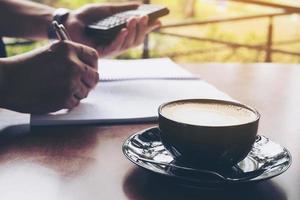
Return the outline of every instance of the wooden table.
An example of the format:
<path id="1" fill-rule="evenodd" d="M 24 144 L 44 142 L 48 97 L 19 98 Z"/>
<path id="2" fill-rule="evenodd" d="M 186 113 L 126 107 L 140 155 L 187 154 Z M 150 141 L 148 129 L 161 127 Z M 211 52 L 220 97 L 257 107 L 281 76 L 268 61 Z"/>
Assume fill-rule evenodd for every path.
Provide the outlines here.
<path id="1" fill-rule="evenodd" d="M 290 150 L 293 156 L 293 164 L 287 172 L 271 180 L 251 185 L 240 185 L 222 190 L 194 189 L 189 189 L 172 184 L 167 184 L 162 177 L 153 175 L 137 167 L 131 163 L 122 155 L 121 146 L 124 140 L 131 134 L 144 128 L 153 126 L 153 124 L 64 127 L 34 129 L 29 127 L 29 116 L 3 110 L 0 110 L 0 200 L 8 199 L 53 200 L 59 199 L 68 200 L 107 200 L 114 199 L 118 200 L 129 199 L 135 200 L 178 199 L 199 199 L 274 200 L 300 200 L 300 194 L 300 65 L 262 64 L 190 64 L 185 65 L 188 69 L 202 77 L 237 99 L 258 109 L 262 115 L 259 131 L 260 133 L 285 146 Z"/>

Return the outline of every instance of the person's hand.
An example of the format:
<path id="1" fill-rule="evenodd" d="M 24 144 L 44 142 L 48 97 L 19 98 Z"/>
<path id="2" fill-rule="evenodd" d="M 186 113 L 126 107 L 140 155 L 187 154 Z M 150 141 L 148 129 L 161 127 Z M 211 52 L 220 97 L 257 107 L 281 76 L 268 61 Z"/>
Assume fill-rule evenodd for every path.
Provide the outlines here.
<path id="1" fill-rule="evenodd" d="M 0 108 L 2 107 L 20 112 L 29 113 L 47 113 L 57 111 L 61 109 L 71 109 L 78 105 L 81 99 L 85 98 L 93 87 L 98 83 L 99 77 L 97 70 L 97 62 L 98 56 L 96 51 L 89 47 L 79 44 L 67 41 L 53 43 L 46 47 L 41 48 L 26 54 L 8 58 L 6 60 L 4 66 L 2 65 L 4 77 L 0 90 L 1 102 Z"/>
<path id="2" fill-rule="evenodd" d="M 109 5 L 91 4 L 83 7 L 70 13 L 65 24 L 71 36 L 72 40 L 77 42 L 82 43 L 96 49 L 98 52 L 100 57 L 110 56 L 119 54 L 128 49 L 139 45 L 143 42 L 146 35 L 150 32 L 160 27 L 160 21 L 156 21 L 148 25 L 148 17 L 146 16 L 138 17 L 130 19 L 127 24 L 127 28 L 122 29 L 115 39 L 109 45 L 105 46 L 97 46 L 96 41 L 86 35 L 84 30 L 86 25 L 116 13 L 136 8 L 140 5 L 136 3 L 132 3 L 130 4 Z"/>

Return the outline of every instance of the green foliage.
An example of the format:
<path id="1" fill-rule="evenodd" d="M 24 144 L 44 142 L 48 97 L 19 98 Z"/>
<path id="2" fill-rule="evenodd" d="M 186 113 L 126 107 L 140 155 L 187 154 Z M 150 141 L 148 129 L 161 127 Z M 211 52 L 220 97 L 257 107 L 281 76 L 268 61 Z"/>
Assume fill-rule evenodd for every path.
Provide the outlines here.
<path id="1" fill-rule="evenodd" d="M 182 38 L 160 35 L 155 33 L 150 35 L 150 53 L 151 57 L 156 57 L 169 56 L 178 61 L 183 62 L 264 62 L 265 58 L 265 52 L 242 48 L 232 48 L 234 47 L 209 42 L 199 41 Z M 230 42 L 234 42 L 242 44 L 250 44 L 254 45 L 261 44 L 266 44 L 266 40 L 268 20 L 264 19 L 258 20 L 250 20 L 246 21 L 221 24 L 211 24 L 209 25 L 167 29 L 165 30 L 172 33 L 177 33 L 190 35 Z M 186 18 L 186 7 L 187 1 L 179 0 L 166 1 L 160 0 L 151 0 L 155 4 L 163 4 L 170 8 L 171 12 L 169 16 L 162 19 L 164 24 L 187 21 L 204 20 L 212 18 L 220 18 L 245 15 L 252 15 L 260 13 L 273 12 L 269 9 L 265 9 L 255 6 L 245 6 L 241 4 L 228 3 L 226 6 L 226 13 L 218 4 L 210 3 L 206 0 L 197 0 L 195 6 L 195 16 L 190 18 Z M 300 39 L 300 24 L 294 23 L 296 31 L 290 32 L 284 31 L 286 26 L 290 23 L 289 17 L 286 17 L 284 22 L 278 22 L 274 19 L 274 24 L 277 28 L 274 32 L 274 36 L 273 40 L 276 41 L 282 38 L 288 40 L 297 38 Z M 107 2 L 107 0 L 35 0 L 57 7 L 77 8 L 88 3 Z M 45 44 L 45 41 L 28 46 L 12 47 L 8 47 L 8 55 L 14 55 L 22 53 L 38 47 Z M 299 63 L 300 57 L 274 53 L 272 57 L 274 62 Z M 140 47 L 128 51 L 117 57 L 122 59 L 140 58 L 142 54 L 142 48 Z M 300 52 L 300 43 L 295 44 L 281 45 L 275 45 L 273 47 L 295 52 Z M 119 2 L 123 0 L 112 0 L 109 2 Z"/>
<path id="2" fill-rule="evenodd" d="M 9 45 L 6 46 L 6 49 L 8 56 L 11 56 L 20 54 L 25 53 L 29 51 L 33 50 L 42 46 L 47 42 L 43 41 L 41 42 L 35 42 L 31 44 L 11 46 Z"/>

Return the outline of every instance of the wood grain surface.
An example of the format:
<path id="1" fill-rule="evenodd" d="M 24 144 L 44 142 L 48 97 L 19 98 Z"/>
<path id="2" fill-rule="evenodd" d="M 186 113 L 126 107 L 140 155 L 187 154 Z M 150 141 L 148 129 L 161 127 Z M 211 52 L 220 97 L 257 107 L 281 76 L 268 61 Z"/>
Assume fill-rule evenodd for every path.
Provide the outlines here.
<path id="1" fill-rule="evenodd" d="M 122 155 L 121 146 L 125 139 L 133 133 L 156 124 L 144 124 L 81 126 L 33 128 L 29 126 L 29 115 L 17 113 L 0 109 L 0 200 L 13 200 L 18 199 L 27 200 L 111 200 L 151 200 L 162 199 L 187 200 L 206 199 L 213 200 L 217 199 L 224 200 L 232 199 L 241 200 L 300 200 L 300 65 L 266 64 L 215 64 L 184 64 L 186 68 L 196 74 L 243 103 L 255 107 L 262 115 L 259 128 L 259 134 L 266 136 L 288 148 L 293 155 L 293 164 L 287 172 L 273 179 L 255 184 L 234 186 L 216 190 L 212 189 L 199 189 L 183 187 L 168 181 L 164 178 L 140 169 L 131 163 Z"/>

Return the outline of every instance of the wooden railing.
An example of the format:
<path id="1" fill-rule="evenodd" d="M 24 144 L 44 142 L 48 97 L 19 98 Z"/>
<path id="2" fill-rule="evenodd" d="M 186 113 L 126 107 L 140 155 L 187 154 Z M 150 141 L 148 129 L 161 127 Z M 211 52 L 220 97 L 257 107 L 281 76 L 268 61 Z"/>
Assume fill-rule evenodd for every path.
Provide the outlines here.
<path id="1" fill-rule="evenodd" d="M 266 2 L 259 0 L 227 0 L 233 2 L 251 4 L 273 8 L 281 9 L 281 11 L 273 13 L 253 15 L 249 16 L 233 17 L 203 20 L 199 21 L 187 22 L 182 22 L 164 25 L 159 31 L 155 32 L 157 34 L 190 39 L 190 40 L 206 42 L 223 45 L 225 47 L 217 47 L 209 49 L 189 50 L 188 49 L 182 52 L 169 53 L 168 56 L 172 57 L 203 53 L 221 51 L 226 50 L 229 48 L 235 50 L 239 48 L 244 48 L 257 51 L 259 52 L 264 51 L 265 53 L 265 62 L 272 62 L 272 56 L 274 53 L 278 53 L 287 55 L 300 57 L 300 52 L 289 51 L 272 47 L 275 45 L 282 45 L 300 43 L 300 38 L 298 39 L 282 41 L 273 41 L 274 29 L 274 18 L 282 16 L 290 15 L 294 13 L 300 13 L 300 7 L 297 7 L 285 5 Z M 238 21 L 243 22 L 247 20 L 255 20 L 257 19 L 268 19 L 268 25 L 266 29 L 267 35 L 266 33 L 267 38 L 265 43 L 252 45 L 253 44 L 244 44 L 236 42 L 228 41 L 221 40 L 213 38 L 199 37 L 189 35 L 173 33 L 166 30 L 179 27 L 198 26 L 217 24 L 221 24 Z M 147 58 L 151 57 L 149 47 L 149 36 L 147 36 L 144 42 L 143 52 L 142 57 Z M 18 42 L 11 42 L 5 45 L 13 46 L 28 45 L 34 42 L 28 41 L 24 41 Z M 143 0 L 145 4 L 151 3 L 151 0 Z"/>
<path id="2" fill-rule="evenodd" d="M 236 49 L 241 48 L 245 48 L 258 51 L 265 51 L 265 62 L 272 62 L 272 53 L 278 53 L 292 56 L 296 56 L 300 57 L 300 52 L 296 52 L 273 48 L 274 44 L 278 44 L 282 45 L 291 43 L 288 41 L 279 41 L 275 42 L 273 41 L 274 29 L 274 18 L 276 17 L 290 15 L 294 13 L 300 13 L 300 8 L 296 7 L 266 2 L 254 0 L 228 0 L 234 2 L 252 4 L 261 6 L 265 6 L 273 8 L 280 8 L 282 11 L 278 12 L 266 14 L 253 15 L 249 16 L 233 17 L 218 19 L 200 20 L 202 21 L 184 22 L 176 23 L 164 25 L 160 30 L 156 32 L 157 34 L 190 39 L 192 40 L 224 45 L 228 48 Z M 221 40 L 217 39 L 200 37 L 183 34 L 173 33 L 167 30 L 172 28 L 194 26 L 199 26 L 215 24 L 224 24 L 224 23 L 240 21 L 242 22 L 248 20 L 255 20 L 257 19 L 269 19 L 267 28 L 266 29 L 267 35 L 266 43 L 262 44 L 253 45 Z M 207 52 L 208 50 L 188 50 L 184 52 L 177 52 L 169 54 L 169 56 L 176 56 Z M 146 38 L 143 51 L 143 58 L 149 58 L 150 56 L 149 47 L 148 49 L 149 38 Z M 300 42 L 300 38 L 292 41 L 294 42 Z M 150 0 L 147 0 L 143 3 L 150 3 Z M 212 48 L 215 49 L 222 50 L 222 48 Z"/>

